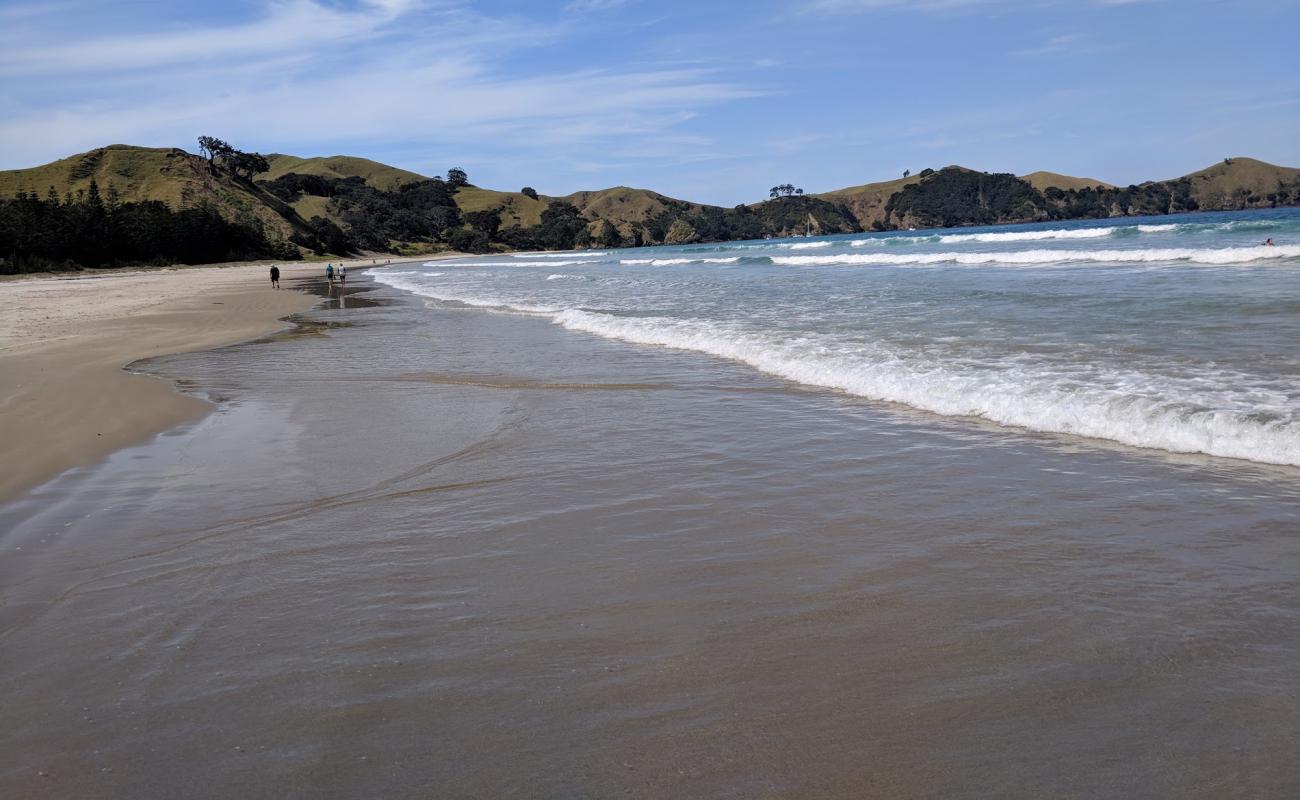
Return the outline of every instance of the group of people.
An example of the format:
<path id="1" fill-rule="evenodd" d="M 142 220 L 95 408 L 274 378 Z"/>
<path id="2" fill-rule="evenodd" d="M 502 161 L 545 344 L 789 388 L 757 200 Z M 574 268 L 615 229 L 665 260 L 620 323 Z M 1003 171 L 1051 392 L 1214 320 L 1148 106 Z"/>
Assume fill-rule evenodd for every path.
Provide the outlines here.
<path id="1" fill-rule="evenodd" d="M 337 280 L 341 289 L 346 287 L 347 272 L 346 266 L 340 263 L 336 269 L 332 262 L 327 264 L 325 274 L 331 293 Z M 280 289 L 280 270 L 278 266 L 272 265 L 269 270 L 270 280 L 274 289 Z"/>
<path id="2" fill-rule="evenodd" d="M 347 271 L 345 266 L 341 262 L 336 270 L 332 262 L 327 264 L 326 271 L 327 282 L 332 290 L 336 279 L 339 283 L 342 289 L 346 286 Z"/>

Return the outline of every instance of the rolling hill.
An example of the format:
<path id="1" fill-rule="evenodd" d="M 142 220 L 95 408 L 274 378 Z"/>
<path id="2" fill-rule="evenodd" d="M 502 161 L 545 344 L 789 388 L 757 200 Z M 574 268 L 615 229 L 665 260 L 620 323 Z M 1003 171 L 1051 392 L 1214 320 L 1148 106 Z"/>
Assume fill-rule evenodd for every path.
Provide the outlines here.
<path id="1" fill-rule="evenodd" d="M 277 198 L 247 182 L 235 181 L 225 174 L 211 175 L 205 159 L 176 148 L 148 148 L 117 144 L 82 153 L 29 169 L 0 171 L 0 196 L 11 197 L 22 191 L 45 197 L 52 191 L 58 197 L 88 192 L 92 179 L 105 196 L 114 196 L 122 202 L 161 200 L 176 210 L 211 203 L 228 219 L 250 213 L 285 238 L 303 227 L 303 218 Z"/>
<path id="2" fill-rule="evenodd" d="M 1183 177 L 1190 182 L 1192 195 L 1198 202 L 1202 210 L 1226 210 L 1271 204 L 1270 195 L 1277 196 L 1279 192 L 1292 190 L 1300 184 L 1300 169 L 1279 166 L 1248 157 L 1235 157 Z"/>
<path id="3" fill-rule="evenodd" d="M 725 208 L 676 199 L 647 189 L 622 186 L 550 197 L 433 181 L 417 173 L 354 156 L 302 157 L 277 153 L 266 158 L 270 169 L 249 179 L 178 148 L 150 148 L 115 144 L 28 169 L 0 171 L 0 211 L 18 194 L 33 208 L 52 196 L 68 210 L 90 195 L 92 181 L 108 206 L 159 200 L 175 211 L 212 209 L 229 223 L 264 230 L 266 247 L 330 254 L 369 248 L 425 252 L 448 247 L 476 250 L 632 245 L 871 230 L 1088 218 L 1300 205 L 1300 170 L 1243 157 L 1230 159 L 1179 178 L 1119 188 L 1098 180 L 1039 171 L 1022 176 L 981 172 L 957 166 L 815 194 Z M 24 252 L 18 245 L 2 243 L 14 258 Z"/>
<path id="4" fill-rule="evenodd" d="M 1041 192 L 1049 188 L 1068 189 L 1082 189 L 1091 187 L 1116 188 L 1111 184 L 1091 178 L 1082 178 L 1045 171 L 1036 171 L 1019 177 L 1027 182 L 1035 189 Z"/>

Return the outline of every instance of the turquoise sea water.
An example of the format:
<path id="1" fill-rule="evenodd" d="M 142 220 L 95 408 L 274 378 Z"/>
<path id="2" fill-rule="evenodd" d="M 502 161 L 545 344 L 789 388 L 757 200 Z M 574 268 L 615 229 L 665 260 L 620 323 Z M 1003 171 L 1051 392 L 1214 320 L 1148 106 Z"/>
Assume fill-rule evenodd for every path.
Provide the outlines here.
<path id="1" fill-rule="evenodd" d="M 1128 445 L 1280 464 L 1300 465 L 1300 209 L 1288 209 L 868 234 L 618 250 L 502 255 L 375 271 L 378 281 L 441 302 L 540 316 L 566 328 L 629 342 L 697 351 L 742 362 L 777 377 L 952 416 L 980 418 L 1007 426 L 1121 442 Z"/>

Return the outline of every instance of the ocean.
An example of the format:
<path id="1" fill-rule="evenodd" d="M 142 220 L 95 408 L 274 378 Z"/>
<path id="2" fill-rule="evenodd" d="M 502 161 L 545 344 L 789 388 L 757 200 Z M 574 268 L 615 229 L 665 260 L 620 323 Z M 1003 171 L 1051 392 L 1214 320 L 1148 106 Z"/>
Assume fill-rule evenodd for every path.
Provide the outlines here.
<path id="1" fill-rule="evenodd" d="M 254 343 L 133 364 L 216 404 L 212 415 L 58 478 L 0 509 L 0 795 L 16 797 L 1053 797 L 1244 798 L 1300 796 L 1295 732 L 1300 729 L 1300 472 L 1297 449 L 1300 212 L 1286 211 L 476 258 L 358 272 L 289 331 Z"/>
<path id="2" fill-rule="evenodd" d="M 784 379 L 956 417 L 972 417 L 1030 430 L 1109 440 L 1127 445 L 1300 466 L 1300 212 L 1289 210 L 1240 214 L 1216 214 L 827 237 L 633 250 L 536 254 L 377 272 L 378 281 L 433 299 L 544 317 L 566 328 L 643 345 L 672 347 L 732 359 Z"/>

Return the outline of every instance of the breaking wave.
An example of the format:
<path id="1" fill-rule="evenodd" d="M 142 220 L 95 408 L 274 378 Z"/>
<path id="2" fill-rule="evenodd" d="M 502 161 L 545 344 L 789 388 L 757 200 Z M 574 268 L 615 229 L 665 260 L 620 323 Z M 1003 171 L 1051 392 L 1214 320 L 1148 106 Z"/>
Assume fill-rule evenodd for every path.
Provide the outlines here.
<path id="1" fill-rule="evenodd" d="M 1183 262 L 1213 265 L 1241 264 L 1259 261 L 1300 257 L 1300 246 L 1259 246 L 1204 249 L 1182 248 L 1083 250 L 1048 249 L 990 252 L 946 252 L 907 254 L 853 254 L 818 256 L 771 256 L 773 264 L 797 266 L 870 264 L 879 265 L 923 265 L 949 263 L 973 265 L 983 264 L 1033 265 L 1071 262 L 1082 263 L 1128 263 Z"/>
<path id="2" fill-rule="evenodd" d="M 678 258 L 656 259 L 652 258 L 646 259 L 623 259 L 618 263 L 626 265 L 640 265 L 665 266 L 691 264 L 730 264 L 739 262 L 741 257 L 712 258 Z"/>
<path id="3" fill-rule="evenodd" d="M 834 389 L 874 400 L 894 402 L 946 416 L 974 417 L 1034 431 L 1075 435 L 1179 453 L 1198 453 L 1284 465 L 1300 465 L 1300 423 L 1281 389 L 1240 388 L 1252 385 L 1251 376 L 1155 375 L 1137 369 L 1103 368 L 1058 362 L 945 360 L 859 343 L 839 341 L 828 335 L 792 337 L 776 331 L 751 330 L 734 324 L 691 319 L 615 315 L 586 309 L 537 306 L 423 285 L 402 275 L 375 273 L 378 281 L 430 298 L 490 309 L 540 315 L 567 329 L 635 343 L 693 351 L 742 362 L 765 373 L 808 385 Z"/>

